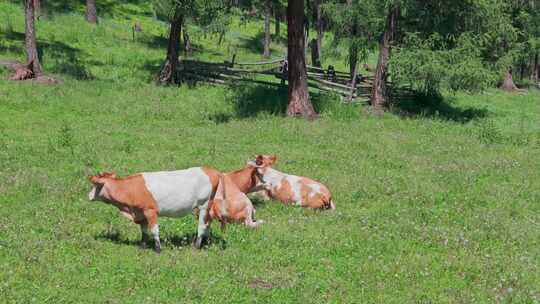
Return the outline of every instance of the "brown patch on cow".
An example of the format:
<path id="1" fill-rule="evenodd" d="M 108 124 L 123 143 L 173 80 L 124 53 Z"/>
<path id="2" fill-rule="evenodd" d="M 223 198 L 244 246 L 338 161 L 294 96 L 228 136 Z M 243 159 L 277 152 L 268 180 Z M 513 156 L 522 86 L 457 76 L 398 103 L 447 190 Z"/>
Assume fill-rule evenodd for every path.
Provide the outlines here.
<path id="1" fill-rule="evenodd" d="M 257 155 L 255 161 L 255 162 L 258 166 L 269 167 L 275 164 L 277 160 L 277 156 L 275 155 Z"/>
<path id="2" fill-rule="evenodd" d="M 300 198 L 300 206 L 315 209 L 329 209 L 331 206 L 331 194 L 326 186 L 318 182 L 306 177 L 300 177 L 300 193 L 297 194 Z M 279 185 L 271 189 L 270 193 L 271 197 L 285 203 L 296 203 L 295 198 L 295 194 L 292 187 L 289 182 L 285 173 L 284 177 Z M 320 191 L 315 193 L 313 189 L 310 185 L 314 185 L 315 184 L 319 186 Z"/>
<path id="3" fill-rule="evenodd" d="M 217 170 L 209 167 L 201 167 L 201 168 L 206 175 L 210 178 L 210 180 L 212 187 L 212 192 L 211 199 L 215 196 L 219 183 L 219 177 L 221 173 Z"/>
<path id="4" fill-rule="evenodd" d="M 156 201 L 146 187 L 144 179 L 141 174 L 132 175 L 125 178 L 118 178 L 116 174 L 111 172 L 106 172 L 93 176 L 89 176 L 89 180 L 95 185 L 103 186 L 100 192 L 104 201 L 117 207 L 126 218 L 130 219 L 136 223 L 151 222 L 148 218 L 148 214 L 153 218 L 152 212 L 156 214 L 156 220 L 152 219 L 153 224 L 157 221 L 157 215 L 158 211 Z"/>
<path id="5" fill-rule="evenodd" d="M 306 177 L 303 177 L 300 179 L 301 187 L 302 207 L 308 207 L 314 209 L 326 209 L 330 208 L 330 204 L 331 196 L 329 191 L 327 187 L 319 182 L 313 180 Z M 320 190 L 319 192 L 314 192 L 314 189 L 309 185 L 318 185 Z"/>
<path id="6" fill-rule="evenodd" d="M 209 213 L 210 219 L 214 219 L 219 220 L 222 224 L 222 229 L 224 229 L 226 223 L 244 223 L 248 226 L 253 227 L 257 225 L 253 220 L 253 211 L 254 209 L 252 204 L 248 197 L 241 191 L 238 188 L 229 176 L 222 174 L 221 176 L 219 185 L 215 196 L 210 204 Z"/>
<path id="7" fill-rule="evenodd" d="M 286 178 L 283 178 L 280 183 L 280 184 L 270 189 L 270 194 L 271 198 L 279 200 L 282 202 L 287 203 L 294 203 L 294 193 L 291 186 L 289 182 Z"/>
<path id="8" fill-rule="evenodd" d="M 238 188 L 242 193 L 247 193 L 256 186 L 258 182 L 258 178 L 256 176 L 256 167 L 248 165 L 241 169 L 234 171 L 229 172 L 225 174 L 233 181 L 233 182 Z"/>

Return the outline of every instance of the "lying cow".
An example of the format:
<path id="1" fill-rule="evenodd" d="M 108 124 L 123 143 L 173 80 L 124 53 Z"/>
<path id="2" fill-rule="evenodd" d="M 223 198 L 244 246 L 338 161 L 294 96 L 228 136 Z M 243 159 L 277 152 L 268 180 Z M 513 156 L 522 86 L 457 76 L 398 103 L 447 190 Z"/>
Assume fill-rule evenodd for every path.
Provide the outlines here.
<path id="1" fill-rule="evenodd" d="M 268 193 L 271 198 L 275 199 L 287 204 L 293 204 L 314 209 L 335 209 L 335 205 L 332 199 L 331 194 L 327 187 L 321 183 L 306 177 L 291 175 L 283 173 L 271 167 L 278 158 L 274 155 L 270 156 L 266 155 L 258 155 L 255 160 L 250 163 L 257 168 L 257 175 L 263 184 Z"/>
<path id="2" fill-rule="evenodd" d="M 209 209 L 209 219 L 211 220 L 216 219 L 220 221 L 222 230 L 224 230 L 226 223 L 243 223 L 250 228 L 254 228 L 264 222 L 262 220 L 254 221 L 255 210 L 252 203 L 243 191 L 240 190 L 234 182 L 231 177 L 225 174 L 220 174 L 219 183 L 214 199 L 211 201 Z"/>
<path id="3" fill-rule="evenodd" d="M 159 235 L 158 216 L 179 217 L 189 214 L 195 208 L 199 208 L 199 219 L 195 247 L 200 249 L 208 235 L 208 228 L 207 217 L 209 202 L 214 196 L 218 187 L 220 172 L 212 168 L 200 167 L 189 168 L 189 169 L 174 171 L 150 172 L 141 173 L 122 178 L 117 177 L 115 173 L 104 173 L 88 177 L 93 186 L 88 196 L 91 201 L 102 201 L 116 206 L 125 217 L 140 225 L 142 236 L 142 241 L 144 245 L 148 237 L 146 228 L 150 228 L 154 241 L 154 250 L 159 253 L 161 249 Z"/>

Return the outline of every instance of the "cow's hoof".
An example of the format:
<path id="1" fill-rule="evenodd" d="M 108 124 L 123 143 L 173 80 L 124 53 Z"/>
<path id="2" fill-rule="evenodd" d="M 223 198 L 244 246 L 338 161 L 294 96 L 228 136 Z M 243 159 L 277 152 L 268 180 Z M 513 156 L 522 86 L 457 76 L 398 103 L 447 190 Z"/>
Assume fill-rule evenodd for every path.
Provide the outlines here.
<path id="1" fill-rule="evenodd" d="M 201 249 L 204 245 L 206 242 L 206 238 L 204 237 L 198 237 L 195 242 L 195 248 L 197 249 Z"/>
<path id="2" fill-rule="evenodd" d="M 154 250 L 157 254 L 160 254 L 161 252 L 161 248 L 159 247 L 155 247 Z"/>

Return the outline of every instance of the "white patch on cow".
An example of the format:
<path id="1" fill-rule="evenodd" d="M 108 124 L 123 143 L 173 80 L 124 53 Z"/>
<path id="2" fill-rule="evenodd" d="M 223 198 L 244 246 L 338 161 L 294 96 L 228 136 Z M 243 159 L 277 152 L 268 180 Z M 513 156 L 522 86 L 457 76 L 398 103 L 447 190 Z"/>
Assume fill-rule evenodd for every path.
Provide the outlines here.
<path id="1" fill-rule="evenodd" d="M 265 173 L 263 176 L 263 182 L 272 190 L 270 191 L 279 192 L 283 181 L 286 180 L 289 184 L 291 188 L 293 195 L 292 200 L 298 205 L 302 205 L 301 188 L 301 179 L 299 176 L 291 175 L 286 174 L 272 168 L 267 168 Z"/>
<path id="2" fill-rule="evenodd" d="M 268 188 L 272 189 L 276 188 L 277 190 L 281 184 L 281 180 L 286 177 L 286 174 L 284 174 L 274 169 L 269 167 L 268 169 L 267 167 L 262 177 L 262 181 Z"/>
<path id="3" fill-rule="evenodd" d="M 88 198 L 91 202 L 92 201 L 96 200 L 96 188 L 95 186 L 93 187 L 92 188 L 88 194 Z"/>
<path id="4" fill-rule="evenodd" d="M 229 216 L 228 212 L 227 211 L 227 204 L 225 200 L 223 199 L 221 200 L 220 201 L 220 212 L 222 217 L 225 218 Z"/>
<path id="5" fill-rule="evenodd" d="M 311 198 L 315 196 L 317 194 L 321 192 L 321 188 L 319 184 L 315 183 L 309 183 L 311 184 L 306 185 L 310 187 L 312 191 L 310 192 L 309 197 Z"/>
<path id="6" fill-rule="evenodd" d="M 301 192 L 301 182 L 300 177 L 293 175 L 287 175 L 286 178 L 290 185 L 293 193 L 293 200 L 298 204 L 296 205 L 301 205 L 301 199 L 302 201 Z"/>
<path id="7" fill-rule="evenodd" d="M 155 225 L 151 228 L 151 232 L 154 239 L 159 239 L 159 227 L 157 224 Z"/>
<path id="8" fill-rule="evenodd" d="M 142 173 L 147 188 L 152 195 L 158 206 L 159 215 L 173 217 L 178 217 L 183 216 L 191 212 L 193 208 L 206 204 L 211 196 L 212 188 L 210 177 L 199 167 L 189 168 L 189 169 L 173 171 L 149 172 Z"/>

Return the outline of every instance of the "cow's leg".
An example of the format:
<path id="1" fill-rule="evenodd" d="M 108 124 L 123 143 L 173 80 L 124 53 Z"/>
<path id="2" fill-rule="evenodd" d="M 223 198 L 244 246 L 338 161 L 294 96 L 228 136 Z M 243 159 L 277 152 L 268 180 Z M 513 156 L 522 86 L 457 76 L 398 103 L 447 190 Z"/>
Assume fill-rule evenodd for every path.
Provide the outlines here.
<path id="1" fill-rule="evenodd" d="M 251 228 L 255 228 L 265 222 L 262 220 L 255 220 L 255 212 L 256 212 L 253 206 L 250 206 L 246 208 L 246 215 L 244 223 L 247 227 Z"/>
<path id="2" fill-rule="evenodd" d="M 145 209 L 144 214 L 148 223 L 148 227 L 150 228 L 154 242 L 154 249 L 156 253 L 160 253 L 161 249 L 160 241 L 159 236 L 159 228 L 157 220 L 157 213 L 155 210 L 151 209 L 152 210 L 146 210 Z"/>
<path id="3" fill-rule="evenodd" d="M 199 207 L 199 217 L 197 234 L 197 238 L 195 244 L 195 248 L 200 249 L 203 245 L 206 240 L 207 240 L 208 236 L 209 221 L 207 217 L 208 209 L 208 203 L 203 204 L 205 205 Z"/>
<path id="4" fill-rule="evenodd" d="M 148 223 L 145 221 L 142 222 L 138 224 L 140 224 L 141 234 L 141 240 L 140 244 L 141 248 L 146 248 L 148 239 Z"/>

